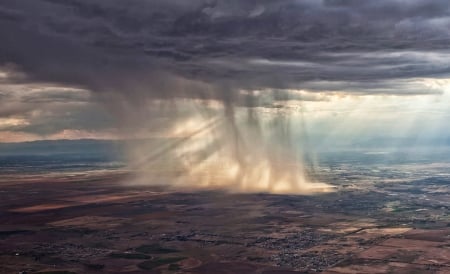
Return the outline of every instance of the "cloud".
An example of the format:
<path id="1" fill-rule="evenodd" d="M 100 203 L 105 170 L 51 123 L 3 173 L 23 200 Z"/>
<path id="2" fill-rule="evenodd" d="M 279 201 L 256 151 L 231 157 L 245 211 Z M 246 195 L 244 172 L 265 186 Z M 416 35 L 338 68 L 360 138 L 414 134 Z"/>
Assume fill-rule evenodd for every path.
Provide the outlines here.
<path id="1" fill-rule="evenodd" d="M 337 137 L 350 142 L 367 132 L 383 135 L 389 132 L 422 132 L 421 127 L 438 136 L 444 115 L 438 114 L 433 123 L 427 121 L 430 116 L 421 105 L 436 106 L 435 100 L 444 98 L 442 86 L 429 84 L 450 77 L 450 7 L 447 0 L 380 0 L 374 1 L 350 0 L 109 0 L 17 0 L 0 2 L 0 116 L 3 120 L 0 135 L 24 140 L 40 136 L 44 138 L 76 138 L 80 136 L 163 136 L 171 130 L 185 129 L 185 136 L 176 140 L 165 138 L 166 145 L 157 148 L 135 145 L 136 154 L 130 152 L 132 160 L 146 172 L 152 170 L 153 160 L 170 161 L 177 172 L 183 169 L 191 181 L 204 183 L 196 177 L 208 170 L 232 170 L 229 184 L 243 190 L 288 191 L 301 191 L 310 186 L 309 170 L 302 157 L 309 151 L 307 117 L 318 123 L 312 132 L 335 145 Z M 411 99 L 412 105 L 402 103 L 404 98 Z M 377 95 L 406 95 L 404 97 Z M 374 107 L 378 103 L 386 105 Z"/>
<path id="2" fill-rule="evenodd" d="M 178 0 L 156 1 L 135 0 L 126 2 L 115 0 L 106 2 L 81 0 L 62 1 L 42 0 L 32 2 L 21 0 L 0 4 L 2 25 L 0 31 L 5 41 L 1 46 L 0 61 L 16 64 L 33 80 L 54 81 L 83 86 L 96 91 L 119 86 L 128 92 L 140 85 L 154 86 L 155 74 L 164 75 L 168 83 L 173 76 L 238 88 L 282 88 L 297 87 L 308 81 L 386 81 L 386 91 L 393 79 L 403 79 L 446 75 L 450 72 L 447 46 L 450 39 L 450 12 L 446 1 L 310 1 L 285 0 L 281 1 L 182 1 Z M 390 89 L 392 93 L 409 92 L 404 90 Z M 159 91 L 164 83 L 159 82 L 154 89 Z M 12 21 L 6 13 L 16 15 Z M 149 94 L 159 92 L 149 90 Z"/>
<path id="3" fill-rule="evenodd" d="M 27 132 L 31 134 L 38 134 L 43 135 L 54 134 L 63 130 L 104 130 L 112 126 L 111 120 L 103 106 L 99 104 L 89 91 L 82 89 L 72 88 L 46 83 L 18 83 L 6 81 L 0 84 L 0 130 L 12 132 Z"/>
<path id="4" fill-rule="evenodd" d="M 103 132 L 96 131 L 74 130 L 64 130 L 51 134 L 47 135 L 43 135 L 26 132 L 18 131 L 6 131 L 0 130 L 0 142 L 10 143 L 25 142 L 33 141 L 38 140 L 57 140 L 66 139 L 70 140 L 91 139 L 97 139 L 114 140 L 119 138 L 117 132 L 111 131 L 112 132 L 107 131 Z"/>
<path id="5" fill-rule="evenodd" d="M 414 0 L 410 1 L 390 0 L 371 1 L 311 0 L 250 1 L 230 0 L 135 0 L 129 1 L 73 0 L 67 1 L 45 0 L 15 0 L 0 3 L 0 93 L 0 117 L 25 117 L 32 126 L 13 130 L 37 131 L 41 134 L 63 130 L 63 126 L 89 130 L 95 127 L 107 128 L 112 125 L 105 114 L 94 115 L 99 101 L 103 102 L 119 124 L 130 124 L 139 117 L 158 117 L 158 108 L 149 109 L 150 101 L 163 99 L 170 101 L 185 98 L 220 101 L 238 106 L 278 106 L 279 99 L 301 101 L 327 99 L 322 95 L 313 97 L 312 93 L 345 93 L 357 95 L 389 94 L 396 95 L 440 94 L 443 90 L 424 85 L 421 79 L 433 79 L 448 78 L 450 71 L 450 9 L 447 1 Z M 266 95 L 250 97 L 242 95 L 242 91 L 262 91 Z M 19 99 L 11 95 L 11 90 L 23 90 Z M 45 85 L 46 89 L 34 90 L 30 85 Z M 306 92 L 300 96 L 291 90 L 302 90 Z M 124 112 L 132 118 L 122 120 Z M 89 119 L 84 113 L 100 118 Z M 130 113 L 139 108 L 136 115 Z"/>

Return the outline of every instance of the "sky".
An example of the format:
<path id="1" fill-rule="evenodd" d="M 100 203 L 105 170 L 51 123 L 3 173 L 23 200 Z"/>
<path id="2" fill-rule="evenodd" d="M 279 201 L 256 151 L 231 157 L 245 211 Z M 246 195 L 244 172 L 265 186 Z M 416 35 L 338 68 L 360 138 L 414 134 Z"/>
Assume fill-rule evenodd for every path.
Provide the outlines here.
<path id="1" fill-rule="evenodd" d="M 48 139 L 120 139 L 162 136 L 171 137 L 180 135 L 180 124 L 196 123 L 199 117 L 208 122 L 212 114 L 224 111 L 225 116 L 239 117 L 250 110 L 264 124 L 270 124 L 270 115 L 288 117 L 294 131 L 305 138 L 305 133 L 318 145 L 340 143 L 347 145 L 375 143 L 388 139 L 391 145 L 408 140 L 415 142 L 447 142 L 450 138 L 450 68 L 450 5 L 447 0 L 275 0 L 77 0 L 0 0 L 0 142 L 17 142 Z"/>

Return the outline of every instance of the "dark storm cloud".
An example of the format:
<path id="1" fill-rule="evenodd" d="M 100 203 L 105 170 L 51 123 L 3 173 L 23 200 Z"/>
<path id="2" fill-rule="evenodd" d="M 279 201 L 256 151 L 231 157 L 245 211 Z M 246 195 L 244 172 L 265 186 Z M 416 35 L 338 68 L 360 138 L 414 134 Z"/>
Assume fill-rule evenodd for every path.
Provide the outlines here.
<path id="1" fill-rule="evenodd" d="M 278 1 L 198 0 L 187 1 L 181 0 L 133 0 L 127 1 L 73 0 L 67 1 L 45 0 L 17 0 L 13 1 L 0 1 L 0 62 L 14 64 L 26 73 L 29 81 L 53 81 L 100 91 L 119 90 L 127 95 L 132 93 L 171 97 L 177 96 L 212 97 L 210 90 L 203 90 L 185 79 L 199 80 L 214 85 L 219 92 L 240 89 L 287 88 L 310 88 L 314 90 L 340 90 L 363 93 L 383 93 L 416 94 L 429 92 L 419 87 L 392 83 L 420 77 L 447 77 L 450 71 L 448 45 L 450 41 L 450 14 L 448 1 L 412 0 L 408 1 L 394 0 L 365 1 L 351 0 L 282 0 Z"/>

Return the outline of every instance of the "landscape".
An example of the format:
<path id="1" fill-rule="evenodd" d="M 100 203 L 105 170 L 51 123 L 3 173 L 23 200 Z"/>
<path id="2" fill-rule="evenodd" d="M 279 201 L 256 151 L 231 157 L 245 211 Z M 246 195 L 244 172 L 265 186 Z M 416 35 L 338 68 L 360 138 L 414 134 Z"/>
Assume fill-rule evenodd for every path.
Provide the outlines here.
<path id="1" fill-rule="evenodd" d="M 124 168 L 117 164 L 101 171 L 79 171 L 80 163 L 90 159 L 98 164 L 108 157 L 97 152 L 97 160 L 84 154 L 69 166 L 64 160 L 66 170 L 51 174 L 14 175 L 13 155 L 0 157 L 4 167 L 8 159 L 10 176 L 1 178 L 0 273 L 259 273 L 450 273 L 450 218 L 449 165 L 447 161 L 438 164 L 422 154 L 405 156 L 406 151 L 397 155 L 360 152 L 348 153 L 340 152 L 324 155 L 324 163 L 316 172 L 323 181 L 332 182 L 334 189 L 305 195 L 284 195 L 264 193 L 235 193 L 213 189 L 175 189 L 167 187 L 123 184 L 133 176 Z M 73 158 L 81 148 L 92 147 L 93 141 L 76 141 L 75 149 L 57 153 L 59 158 Z M 35 144 L 35 152 L 50 144 Z M 448 160 L 448 151 L 441 151 L 442 160 Z"/>
<path id="2" fill-rule="evenodd" d="M 356 274 L 450 274 L 450 1 L 446 0 L 31 0 L 0 0 L 0 274 L 154 273 L 159 274 L 293 274 L 297 273 Z"/>

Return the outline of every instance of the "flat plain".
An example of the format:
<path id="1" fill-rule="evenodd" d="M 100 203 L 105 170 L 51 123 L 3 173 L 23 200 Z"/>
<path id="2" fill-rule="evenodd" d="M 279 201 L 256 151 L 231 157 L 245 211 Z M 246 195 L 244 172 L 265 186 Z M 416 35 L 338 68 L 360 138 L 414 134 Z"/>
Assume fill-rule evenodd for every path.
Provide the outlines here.
<path id="1" fill-rule="evenodd" d="M 430 177 L 423 170 L 429 170 L 433 174 L 447 170 L 447 166 L 425 166 L 422 170 L 416 166 L 414 173 L 404 180 L 406 167 L 400 175 L 395 169 L 373 170 L 334 168 L 332 172 L 324 170 L 322 179 L 336 184 L 336 192 L 313 195 L 279 195 L 263 193 L 234 193 L 218 190 L 190 190 L 126 184 L 128 174 L 116 172 L 46 176 L 2 177 L 1 182 L 0 217 L 0 273 L 244 273 L 274 274 L 279 273 L 450 273 L 450 195 L 447 176 L 441 172 L 441 177 Z"/>

